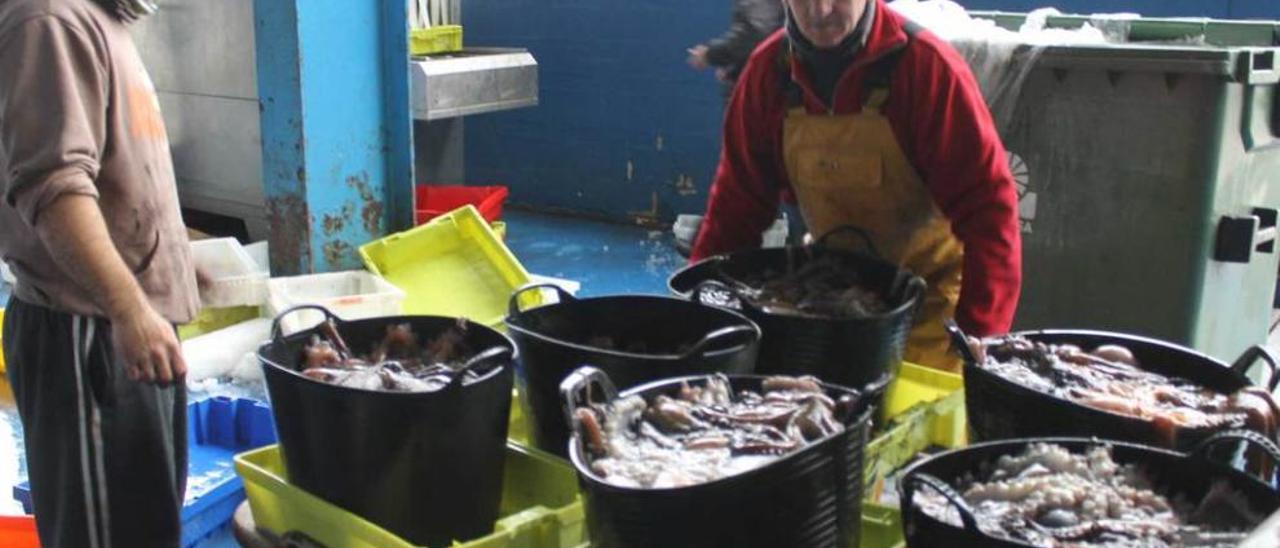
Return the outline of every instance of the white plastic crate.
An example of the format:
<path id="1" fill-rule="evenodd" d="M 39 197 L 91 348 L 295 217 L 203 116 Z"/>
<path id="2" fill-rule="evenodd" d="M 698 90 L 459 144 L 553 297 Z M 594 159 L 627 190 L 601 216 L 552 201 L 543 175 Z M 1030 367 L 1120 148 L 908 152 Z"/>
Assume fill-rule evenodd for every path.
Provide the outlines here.
<path id="1" fill-rule="evenodd" d="M 680 214 L 677 218 L 672 229 L 676 240 L 687 246 L 692 247 L 698 235 L 703 218 L 701 215 Z M 762 233 L 762 248 L 774 248 L 786 246 L 789 233 L 789 220 L 786 213 L 783 214 Z"/>
<path id="2" fill-rule="evenodd" d="M 205 307 L 218 308 L 262 305 L 266 298 L 266 281 L 269 276 L 267 271 L 258 265 L 234 237 L 191 241 L 193 262 L 197 270 L 205 276 L 208 282 L 201 290 L 200 297 Z"/>
<path id="3" fill-rule="evenodd" d="M 344 320 L 352 320 L 401 314 L 401 304 L 405 297 L 404 291 L 377 275 L 364 271 L 339 272 L 270 279 L 268 283 L 268 307 L 272 318 L 289 308 L 303 304 L 317 304 L 325 307 Z M 291 334 L 311 327 L 324 320 L 320 311 L 304 310 L 289 315 L 282 319 L 281 325 L 285 334 Z"/>

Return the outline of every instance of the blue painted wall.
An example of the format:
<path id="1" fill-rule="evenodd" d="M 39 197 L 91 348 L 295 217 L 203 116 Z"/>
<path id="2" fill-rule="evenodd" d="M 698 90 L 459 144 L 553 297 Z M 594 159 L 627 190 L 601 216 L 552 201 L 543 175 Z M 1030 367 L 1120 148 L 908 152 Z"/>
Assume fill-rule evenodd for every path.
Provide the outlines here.
<path id="1" fill-rule="evenodd" d="M 677 213 L 701 213 L 719 153 L 722 106 L 717 83 L 710 74 L 697 72 L 685 66 L 685 49 L 725 30 L 732 0 L 467 0 L 462 11 L 466 43 L 475 46 L 512 46 L 529 48 L 540 63 L 540 107 L 471 117 L 466 120 L 466 168 L 468 183 L 509 185 L 514 203 L 570 210 L 624 220 L 651 209 L 652 195 L 658 195 L 658 214 L 667 220 Z M 1027 10 L 1053 4 L 1065 12 L 1135 11 L 1152 16 L 1264 17 L 1280 19 L 1280 0 L 971 0 L 962 3 L 973 9 Z"/>
<path id="2" fill-rule="evenodd" d="M 466 118 L 466 173 L 470 183 L 500 183 L 512 187 L 512 202 L 627 218 L 630 212 L 649 212 L 655 192 L 662 215 L 702 210 L 719 151 L 719 134 L 723 112 L 718 84 L 710 73 L 694 71 L 685 64 L 685 49 L 723 31 L 729 23 L 729 0 L 468 0 L 463 7 L 466 44 L 528 47 L 540 64 L 540 106 L 533 108 Z"/>

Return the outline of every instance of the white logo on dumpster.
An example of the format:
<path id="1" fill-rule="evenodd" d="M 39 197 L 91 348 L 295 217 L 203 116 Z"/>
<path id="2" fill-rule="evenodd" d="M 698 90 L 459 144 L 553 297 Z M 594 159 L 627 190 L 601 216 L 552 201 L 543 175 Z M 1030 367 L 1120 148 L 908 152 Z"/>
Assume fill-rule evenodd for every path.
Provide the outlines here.
<path id="1" fill-rule="evenodd" d="M 1015 153 L 1011 151 L 1007 153 L 1009 165 L 1016 184 L 1016 188 L 1019 200 L 1019 215 L 1022 233 L 1032 233 L 1032 222 L 1036 217 L 1037 194 L 1031 191 L 1029 183 L 1030 176 L 1028 167 L 1024 160 Z"/>

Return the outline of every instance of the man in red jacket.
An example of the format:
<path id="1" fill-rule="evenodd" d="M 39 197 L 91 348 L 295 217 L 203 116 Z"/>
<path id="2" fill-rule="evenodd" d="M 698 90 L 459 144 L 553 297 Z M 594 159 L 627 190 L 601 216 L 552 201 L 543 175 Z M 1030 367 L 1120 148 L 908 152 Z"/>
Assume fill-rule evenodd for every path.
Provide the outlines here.
<path id="1" fill-rule="evenodd" d="M 930 287 L 908 344 L 906 360 L 955 371 L 960 363 L 950 352 L 942 321 L 951 316 L 970 334 L 989 335 L 1007 331 L 1011 325 L 1021 286 L 1021 249 L 1016 192 L 1003 147 L 975 79 L 962 58 L 948 45 L 886 7 L 884 0 L 783 0 L 787 8 L 787 26 L 760 45 L 744 69 L 726 115 L 722 156 L 692 260 L 757 246 L 761 233 L 774 218 L 781 199 L 798 202 L 811 234 L 820 235 L 848 223 L 867 229 L 880 253 L 924 278 Z"/>

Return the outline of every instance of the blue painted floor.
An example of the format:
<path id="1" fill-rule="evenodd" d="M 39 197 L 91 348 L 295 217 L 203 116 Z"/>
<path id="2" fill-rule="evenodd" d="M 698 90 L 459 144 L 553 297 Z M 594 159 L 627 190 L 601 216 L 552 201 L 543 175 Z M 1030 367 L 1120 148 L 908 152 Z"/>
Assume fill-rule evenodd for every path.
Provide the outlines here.
<path id="1" fill-rule="evenodd" d="M 502 218 L 507 224 L 507 245 L 530 273 L 577 281 L 583 285 L 578 295 L 586 297 L 628 293 L 637 294 L 668 294 L 666 279 L 687 261 L 675 250 L 671 230 L 653 231 L 640 227 L 570 218 L 508 209 Z"/>

